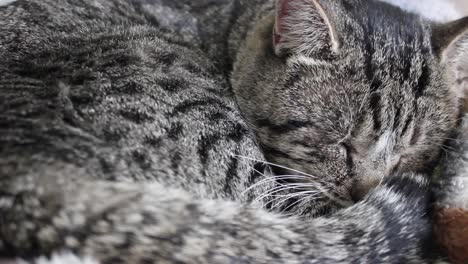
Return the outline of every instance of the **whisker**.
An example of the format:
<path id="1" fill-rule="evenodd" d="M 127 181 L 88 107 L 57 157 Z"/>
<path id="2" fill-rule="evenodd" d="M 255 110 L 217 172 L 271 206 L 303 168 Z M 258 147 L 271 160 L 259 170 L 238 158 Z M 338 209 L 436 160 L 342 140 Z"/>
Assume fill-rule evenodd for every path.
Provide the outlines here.
<path id="1" fill-rule="evenodd" d="M 267 191 L 266 192 L 255 199 L 254 202 L 258 202 L 265 198 L 266 197 L 271 196 L 269 195 L 274 194 L 276 193 L 293 189 L 299 189 L 297 188 L 299 187 L 295 186 L 290 187 L 286 185 L 284 186 L 282 186 L 276 187 Z"/>
<path id="2" fill-rule="evenodd" d="M 276 181 L 281 180 L 292 180 L 303 179 L 307 179 L 306 177 L 299 175 L 281 175 L 279 176 L 268 176 L 260 181 L 247 188 L 246 190 L 242 192 L 242 195 L 252 190 L 252 189 L 261 185 Z M 279 182 L 276 182 L 281 185 L 286 185 Z"/>
<path id="3" fill-rule="evenodd" d="M 296 205 L 301 203 L 303 201 L 307 199 L 316 197 L 316 195 L 311 195 L 309 196 L 310 195 L 306 196 L 302 198 L 301 198 L 287 207 L 283 209 L 280 213 L 284 213 L 285 212 Z"/>
<path id="4" fill-rule="evenodd" d="M 272 209 L 278 208 L 284 203 L 288 200 L 292 198 L 299 197 L 297 196 L 302 196 L 311 194 L 318 195 L 319 193 L 311 191 L 302 191 L 304 192 L 300 192 L 292 194 L 278 202 L 273 205 Z M 277 198 L 276 200 L 279 200 L 280 198 L 279 199 Z"/>
<path id="5" fill-rule="evenodd" d="M 239 158 L 234 156 L 235 159 L 239 161 L 245 165 L 246 165 L 256 172 L 265 177 L 268 177 L 265 175 L 266 174 L 259 171 L 260 170 L 255 169 L 255 167 L 243 160 L 239 159 Z"/>
<path id="6" fill-rule="evenodd" d="M 232 156 L 237 157 L 248 160 L 263 163 L 272 166 L 288 170 L 313 179 L 320 179 L 320 178 L 288 167 L 266 161 L 264 161 L 244 156 L 235 154 L 231 154 Z M 333 201 L 344 207 L 348 206 L 353 203 L 335 197 L 328 192 L 330 191 L 323 187 L 323 185 L 331 185 L 328 183 L 319 182 L 315 187 L 328 198 Z M 263 199 L 269 195 L 283 191 L 289 189 L 283 189 L 284 186 L 280 186 L 272 189 L 266 192 L 255 200 L 257 202 Z M 287 187 L 290 189 L 298 188 L 296 187 Z"/>
<path id="7" fill-rule="evenodd" d="M 290 168 L 278 164 L 270 163 L 272 162 L 263 161 L 251 158 L 244 156 L 233 154 L 231 155 L 235 156 L 249 160 L 257 162 L 259 162 L 276 167 L 292 171 L 300 174 L 306 176 L 313 178 L 319 178 L 317 177 L 303 172 Z"/>

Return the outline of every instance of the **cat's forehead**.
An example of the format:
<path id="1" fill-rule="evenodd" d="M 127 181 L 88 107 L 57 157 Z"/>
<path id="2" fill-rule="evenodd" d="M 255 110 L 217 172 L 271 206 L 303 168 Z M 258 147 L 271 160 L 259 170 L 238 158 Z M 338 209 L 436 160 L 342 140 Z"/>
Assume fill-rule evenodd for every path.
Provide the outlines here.
<path id="1" fill-rule="evenodd" d="M 334 24 L 341 43 L 341 47 L 333 58 L 316 58 L 300 54 L 290 59 L 288 63 L 296 68 L 305 68 L 312 69 L 316 72 L 329 71 L 342 77 L 357 77 L 376 82 L 375 85 L 385 82 L 391 83 L 396 81 L 402 84 L 430 78 L 433 71 L 437 71 L 434 62 L 435 58 L 432 46 L 431 35 L 431 24 L 419 16 L 405 11 L 399 8 L 380 1 L 366 1 L 340 1 L 335 4 L 341 7 L 333 10 Z"/>
<path id="2" fill-rule="evenodd" d="M 350 44 L 358 44 L 352 42 L 361 42 L 360 48 L 364 48 L 369 52 L 373 52 L 378 51 L 397 54 L 402 54 L 410 58 L 409 51 L 431 50 L 431 27 L 429 22 L 417 15 L 403 10 L 399 8 L 383 2 L 377 1 L 356 1 L 352 4 L 345 4 L 348 2 L 343 0 L 343 10 L 335 12 L 337 29 L 342 33 L 343 41 L 350 41 Z"/>
<path id="3" fill-rule="evenodd" d="M 366 87 L 372 92 L 379 91 L 385 93 L 404 94 L 406 98 L 419 97 L 426 89 L 443 89 L 438 82 L 440 75 L 431 45 L 430 29 L 427 23 L 416 15 L 407 13 L 395 7 L 390 7 L 393 11 L 388 13 L 379 11 L 381 7 L 363 14 L 361 13 L 367 9 L 357 9 L 353 14 L 354 22 L 353 26 L 355 30 L 348 30 L 345 37 L 343 48 L 338 56 L 327 63 L 319 63 L 312 58 L 299 57 L 294 60 L 303 67 L 308 68 L 313 64 L 320 74 L 327 74 L 331 77 L 339 78 L 348 89 L 361 90 L 361 85 L 355 85 L 359 83 Z"/>

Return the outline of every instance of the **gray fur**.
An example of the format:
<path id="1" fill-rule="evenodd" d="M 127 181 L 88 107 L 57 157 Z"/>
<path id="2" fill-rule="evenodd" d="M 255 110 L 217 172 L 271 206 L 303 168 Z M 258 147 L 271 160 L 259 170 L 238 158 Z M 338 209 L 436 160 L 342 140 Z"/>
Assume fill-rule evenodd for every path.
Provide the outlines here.
<path id="1" fill-rule="evenodd" d="M 449 208 L 468 209 L 468 129 L 468 121 L 466 116 L 457 138 L 453 145 L 453 149 L 449 153 L 449 155 L 445 156 L 443 170 L 444 174 L 439 179 L 437 188 L 435 188 L 437 200 L 436 205 L 439 208 Z"/>
<path id="2" fill-rule="evenodd" d="M 224 72 L 216 67 L 228 67 L 251 43 L 244 38 L 259 20 L 261 27 L 272 26 L 272 20 L 263 20 L 272 10 L 274 1 L 203 1 L 193 4 L 184 1 L 20 0 L 0 8 L 0 146 L 0 257 L 20 257 L 31 263 L 48 263 L 44 256 L 55 254 L 49 262 L 65 260 L 87 263 L 410 263 L 432 262 L 431 231 L 429 216 L 429 185 L 423 173 L 397 171 L 386 178 L 362 200 L 336 213 L 312 219 L 299 217 L 327 212 L 318 210 L 321 204 L 329 204 L 332 211 L 341 207 L 331 190 L 318 194 L 326 196 L 310 205 L 292 204 L 294 216 L 269 211 L 288 209 L 275 207 L 279 202 L 272 190 L 283 185 L 284 175 L 271 176 L 269 167 L 263 164 L 264 158 L 254 135 L 238 110 Z M 256 128 L 247 100 L 239 95 L 239 84 L 246 80 L 233 78 L 233 82 L 244 117 Z M 285 112 L 272 112 L 276 122 L 295 113 L 302 114 L 300 104 Z M 445 134 L 452 121 L 452 108 L 440 103 L 447 112 L 447 124 L 441 122 L 439 127 Z M 246 62 L 244 66 L 259 74 L 270 68 L 260 64 L 255 67 Z M 310 173 L 308 169 L 281 159 L 280 164 Z M 243 70 L 238 65 L 247 58 L 240 55 L 233 77 Z M 310 177 L 305 173 L 292 171 L 296 179 Z M 268 74 L 281 78 L 282 71 L 275 69 Z M 261 131 L 254 129 L 261 144 L 265 142 Z M 449 91 L 442 89 L 442 93 L 452 102 Z M 321 185 L 329 178 L 317 179 Z M 262 91 L 265 98 L 272 91 Z M 277 65 L 282 58 L 272 59 Z M 221 15 L 210 20 L 213 14 Z"/>
<path id="3" fill-rule="evenodd" d="M 254 129 L 268 159 L 285 166 L 312 175 L 312 179 L 297 180 L 305 184 L 313 182 L 317 189 L 328 189 L 335 199 L 329 199 L 320 195 L 316 196 L 314 202 L 307 200 L 293 208 L 286 202 L 284 206 L 301 214 L 312 214 L 337 206 L 336 200 L 347 201 L 359 199 L 390 174 L 414 171 L 423 172 L 430 171 L 433 163 L 437 161 L 440 148 L 450 138 L 459 121 L 461 104 L 460 93 L 464 89 L 453 79 L 454 67 L 440 58 L 433 48 L 431 23 L 385 3 L 370 1 L 321 1 L 279 0 L 289 4 L 288 14 L 275 20 L 275 10 L 271 2 L 264 5 L 265 12 L 255 12 L 245 15 L 255 17 L 256 24 L 247 26 L 247 41 L 240 47 L 232 78 L 233 86 L 242 112 Z M 282 24 L 281 40 L 275 47 L 272 43 L 272 30 Z M 313 2 L 322 7 L 326 14 L 321 13 Z M 453 58 L 464 57 L 459 54 Z"/>

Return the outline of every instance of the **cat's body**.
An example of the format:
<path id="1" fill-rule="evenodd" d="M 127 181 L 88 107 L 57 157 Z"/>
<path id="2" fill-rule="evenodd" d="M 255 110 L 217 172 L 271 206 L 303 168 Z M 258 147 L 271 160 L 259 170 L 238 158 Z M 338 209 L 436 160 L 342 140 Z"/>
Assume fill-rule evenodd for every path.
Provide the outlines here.
<path id="1" fill-rule="evenodd" d="M 270 178 L 268 168 L 255 161 L 264 159 L 253 134 L 239 112 L 223 70 L 216 69 L 214 65 L 230 65 L 245 48 L 244 37 L 257 29 L 256 23 L 272 12 L 274 1 L 233 1 L 184 24 L 181 18 L 197 9 L 186 11 L 184 5 L 155 3 L 153 7 L 145 1 L 42 1 L 18 1 L 0 8 L 0 91 L 0 134 L 0 256 L 31 258 L 62 251 L 71 251 L 80 256 L 89 256 L 101 263 L 351 263 L 360 262 L 417 263 L 434 260 L 429 215 L 428 180 L 421 174 L 410 172 L 391 174 L 363 200 L 334 214 L 313 219 L 304 219 L 268 212 L 263 207 L 271 208 L 279 199 L 270 191 L 284 184 Z M 214 21 L 203 30 L 198 22 L 208 23 L 208 15 L 218 12 L 232 16 L 228 21 Z M 215 60 L 221 54 L 230 54 L 231 61 Z M 339 205 L 333 204 L 330 209 L 303 215 L 335 211 Z M 227 30 L 222 34 L 214 34 L 216 24 Z M 290 204 L 292 208 L 308 208 L 301 204 Z M 176 19 L 158 19 L 163 14 Z M 297 172 L 296 178 L 308 176 Z M 327 199 L 327 192 L 322 192 L 323 199 Z M 216 2 L 204 1 L 214 6 Z"/>
<path id="2" fill-rule="evenodd" d="M 30 198 L 33 203 L 59 202 L 57 209 L 46 206 L 41 214 L 50 220 L 63 206 L 65 211 L 74 210 L 65 197 L 67 186 L 100 180 L 112 182 L 152 182 L 156 180 L 172 188 L 184 189 L 199 198 L 247 201 L 250 196 L 240 194 L 258 180 L 253 161 L 239 158 L 234 155 L 264 160 L 254 141 L 254 137 L 236 109 L 227 81 L 203 52 L 195 47 L 201 46 L 197 32 L 190 34 L 186 31 L 177 36 L 167 30 L 175 26 L 152 26 L 164 23 L 146 18 L 144 13 L 134 9 L 141 8 L 144 3 L 75 1 L 57 3 L 53 1 L 19 1 L 2 8 L 1 80 L 2 98 L 1 172 L 2 206 L 2 222 L 18 224 L 2 226 L 2 254 L 14 254 L 17 246 L 21 254 L 33 254 L 33 250 L 50 251 L 61 241 L 35 248 L 35 235 L 48 225 L 30 217 L 40 207 L 32 206 L 29 210 L 14 202 L 17 212 L 12 210 L 10 202 Z M 102 194 L 103 190 L 96 186 L 96 190 L 83 189 L 84 194 Z M 26 231 L 24 220 L 34 224 L 33 230 Z M 121 199 L 111 202 L 111 207 L 120 207 Z M 196 25 L 183 25 L 185 29 L 196 31 Z M 163 11 L 171 8 L 159 6 Z M 46 187 L 43 194 L 36 193 Z M 94 205 L 105 208 L 110 205 Z M 16 244 L 9 246 L 8 240 Z"/>

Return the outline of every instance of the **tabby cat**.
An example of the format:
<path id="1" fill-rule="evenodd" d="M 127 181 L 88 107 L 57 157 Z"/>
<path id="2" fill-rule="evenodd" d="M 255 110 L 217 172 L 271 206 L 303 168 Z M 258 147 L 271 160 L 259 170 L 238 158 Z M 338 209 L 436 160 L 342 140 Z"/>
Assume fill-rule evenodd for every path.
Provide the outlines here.
<path id="1" fill-rule="evenodd" d="M 298 205 L 293 209 L 302 214 L 326 211 L 337 206 L 336 201 L 359 201 L 387 175 L 411 172 L 427 172 L 437 160 L 440 146 L 444 145 L 459 121 L 462 95 L 465 81 L 461 75 L 449 76 L 451 67 L 459 68 L 464 64 L 454 63 L 458 66 L 447 66 L 444 62 L 464 55 L 445 54 L 445 41 L 449 42 L 457 36 L 443 35 L 451 30 L 434 27 L 417 16 L 402 12 L 399 8 L 375 1 L 319 1 L 283 0 L 278 3 L 273 15 L 270 10 L 274 9 L 272 1 L 251 10 L 265 8 L 264 12 L 246 12 L 244 20 L 254 16 L 254 24 L 243 28 L 248 32 L 245 43 L 236 39 L 244 39 L 244 31 L 235 36 L 235 43 L 242 43 L 238 50 L 232 78 L 233 85 L 241 111 L 253 127 L 268 160 L 311 175 L 313 178 L 295 179 L 293 183 L 326 190 L 331 197 L 306 198 L 301 201 L 292 201 Z M 466 19 L 452 26 L 462 26 L 460 30 L 466 29 L 468 24 Z M 449 51 L 461 49 L 455 44 L 451 44 Z M 280 173 L 294 174 L 290 169 Z"/>
<path id="2" fill-rule="evenodd" d="M 458 94 L 467 79 L 455 74 L 466 46 L 461 34 L 466 23 L 437 26 L 383 3 L 362 0 L 322 1 L 282 0 L 277 2 L 256 0 L 234 1 L 200 1 L 187 10 L 187 2 L 131 0 L 20 0 L 0 7 L 0 146 L 0 256 L 10 258 L 21 257 L 30 263 L 48 263 L 47 256 L 55 254 L 50 261 L 76 263 L 417 263 L 434 259 L 429 218 L 429 186 L 426 171 L 438 156 L 440 146 L 450 137 L 459 117 Z M 205 7 L 211 9 L 205 14 L 229 14 L 223 22 L 218 15 L 208 26 L 206 16 L 197 17 Z M 231 79 L 234 95 L 225 75 L 231 64 L 233 68 Z M 278 165 L 265 166 L 263 152 L 269 161 Z M 217 35 L 212 29 L 222 27 Z"/>

